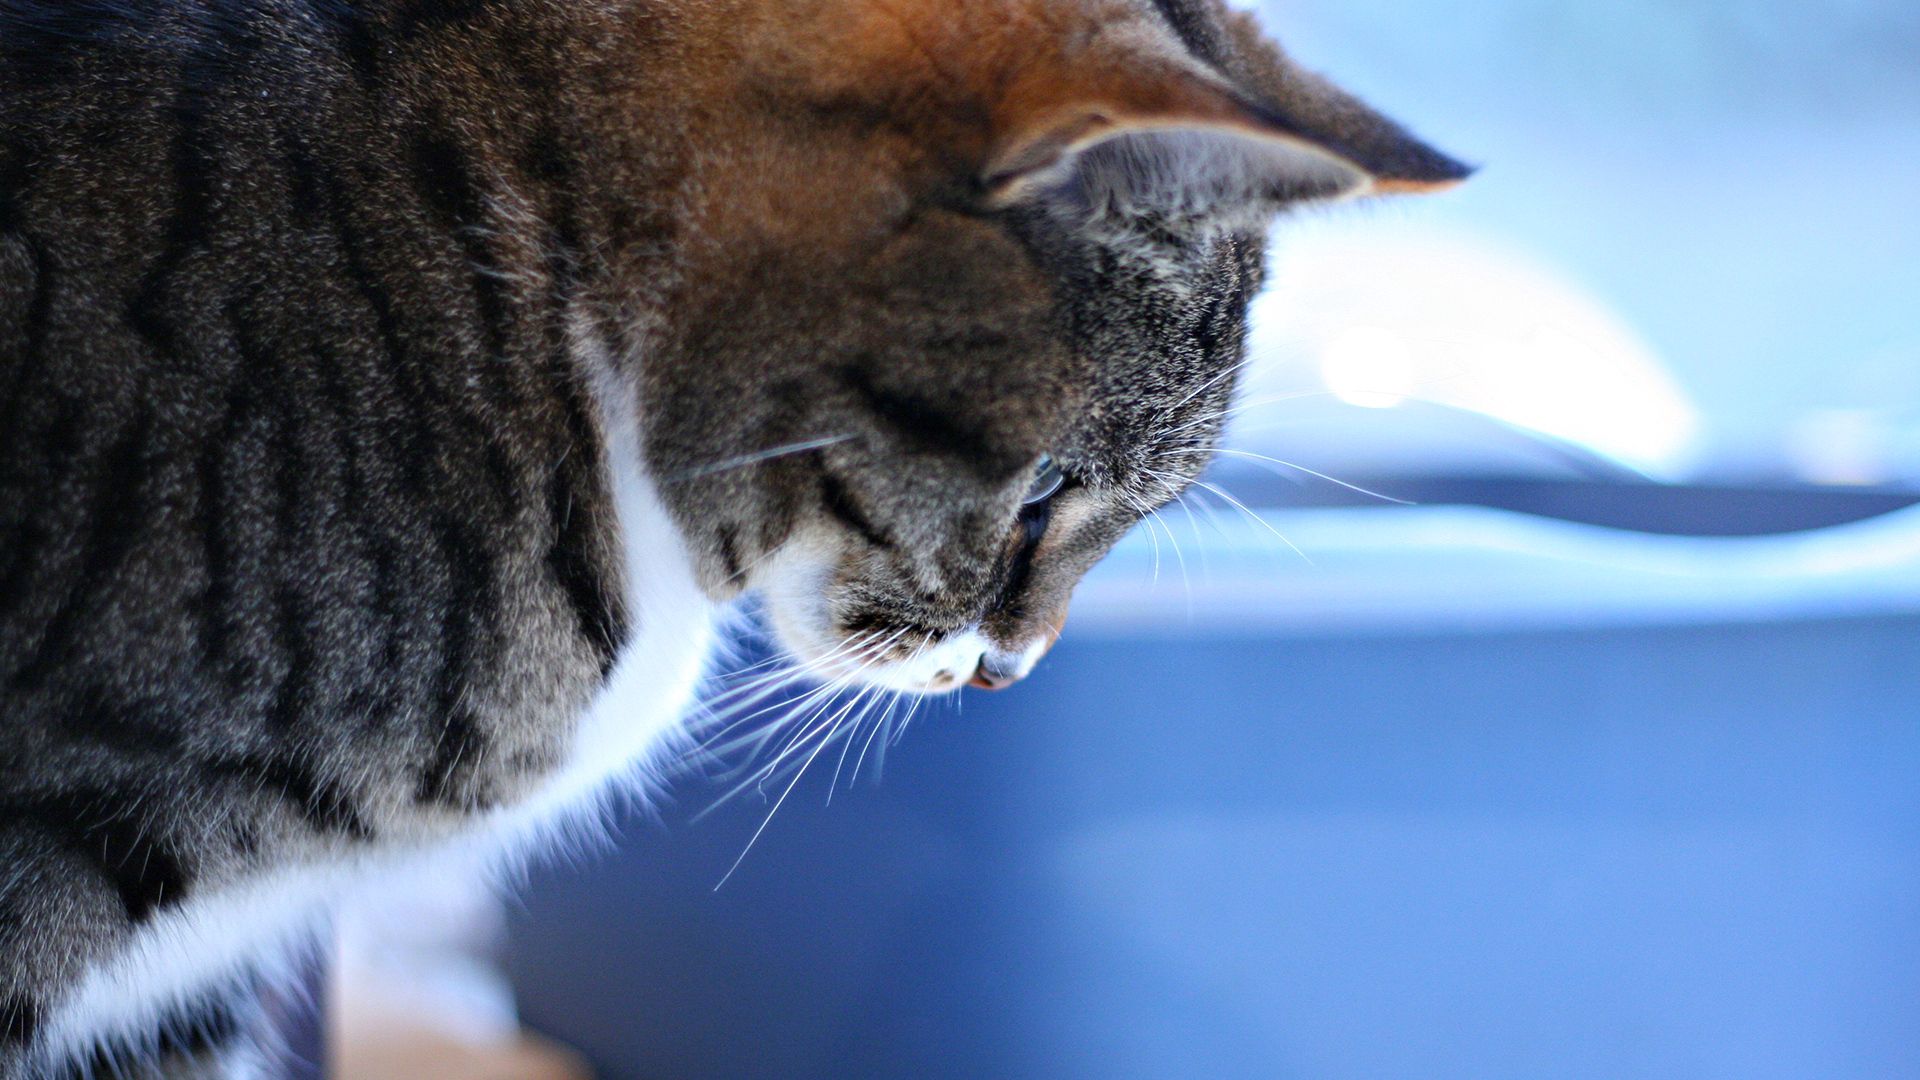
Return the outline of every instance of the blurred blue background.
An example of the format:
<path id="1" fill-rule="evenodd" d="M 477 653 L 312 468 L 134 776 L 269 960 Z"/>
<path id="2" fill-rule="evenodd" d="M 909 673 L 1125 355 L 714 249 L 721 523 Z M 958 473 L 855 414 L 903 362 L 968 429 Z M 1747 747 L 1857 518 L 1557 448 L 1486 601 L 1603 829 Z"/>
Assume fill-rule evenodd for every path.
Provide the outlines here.
<path id="1" fill-rule="evenodd" d="M 1403 320 L 1429 396 L 1447 397 L 1492 346 L 1524 342 L 1533 393 L 1584 392 L 1595 427 L 1572 423 L 1574 434 L 1611 428 L 1610 443 L 1665 478 L 1912 484 L 1920 475 L 1920 209 L 1920 6 L 1904 0 L 1842 0 L 1813 6 L 1780 0 L 1557 3 L 1540 0 L 1271 0 L 1258 8 L 1298 60 L 1329 74 L 1484 171 L 1456 195 L 1428 204 L 1387 204 L 1320 217 L 1280 260 L 1282 283 L 1294 263 L 1324 305 L 1322 275 L 1359 279 L 1335 319 L 1342 327 Z M 1312 391 L 1318 360 L 1310 348 L 1274 360 L 1276 383 Z M 1372 441 L 1406 421 L 1375 416 L 1343 442 Z M 1508 412 L 1566 422 L 1548 401 L 1502 403 Z M 1664 441 L 1632 407 L 1637 400 L 1676 428 Z M 1300 438 L 1294 448 L 1341 464 L 1325 438 Z M 1471 317 L 1419 310 L 1434 299 L 1472 308 Z M 1305 303 L 1273 296 L 1282 323 Z M 1483 355 L 1462 359 L 1435 345 L 1472 346 Z M 1547 290 L 1562 295 L 1559 304 L 1527 303 Z M 1561 309 L 1583 303 L 1595 310 L 1584 320 Z M 1368 274 L 1338 273 L 1360 259 Z"/>
<path id="2" fill-rule="evenodd" d="M 832 761 L 803 781 L 725 887 L 715 891 L 782 791 L 776 785 L 693 822 L 726 788 L 690 775 L 653 812 L 621 818 L 611 849 L 535 875 L 512 922 L 511 962 L 527 1021 L 583 1049 L 607 1078 L 1539 1078 L 1887 1078 L 1920 1074 L 1920 510 L 1920 301 L 1920 6 L 1900 0 L 1571 4 L 1521 0 L 1275 0 L 1260 9 L 1292 51 L 1485 171 L 1457 195 L 1333 211 L 1282 224 L 1233 449 L 1209 483 L 1131 538 L 1083 587 L 1066 640 L 1021 688 L 924 708 L 902 741 L 827 802 Z"/>

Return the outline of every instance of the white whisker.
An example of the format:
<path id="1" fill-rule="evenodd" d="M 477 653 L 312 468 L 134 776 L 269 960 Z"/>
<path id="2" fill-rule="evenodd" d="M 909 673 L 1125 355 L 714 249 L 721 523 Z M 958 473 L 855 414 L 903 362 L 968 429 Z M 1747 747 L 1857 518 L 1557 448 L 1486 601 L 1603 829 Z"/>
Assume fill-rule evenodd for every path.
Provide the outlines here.
<path id="1" fill-rule="evenodd" d="M 832 708 L 837 697 L 856 681 L 859 675 L 882 659 L 885 650 L 908 632 L 904 629 L 896 631 L 878 646 L 863 646 L 874 650 L 874 655 L 858 668 L 813 690 L 796 702 L 774 704 L 761 712 L 784 708 L 792 709 L 789 714 L 760 733 L 733 740 L 730 750 L 745 744 L 754 748 L 743 763 L 729 776 L 750 772 L 745 782 L 720 798 L 702 817 L 744 790 L 773 778 L 789 758 L 803 750 L 819 728 L 818 718 Z M 781 747 L 765 765 L 755 768 L 752 763 L 765 746 L 784 730 L 790 731 Z M 873 688 L 868 687 L 858 692 L 849 707 L 834 715 L 832 722 L 837 722 Z"/>
<path id="2" fill-rule="evenodd" d="M 785 445 L 758 452 L 716 462 L 667 477 L 665 482 L 672 484 L 683 483 L 731 471 L 783 457 L 795 455 L 850 441 L 857 436 L 849 434 L 813 439 Z"/>
<path id="3" fill-rule="evenodd" d="M 885 752 L 888 745 L 898 745 L 904 738 L 920 708 L 927 699 L 916 697 L 909 703 L 909 707 L 897 730 L 891 733 L 889 738 L 881 740 L 876 749 L 875 757 L 876 765 L 876 780 L 883 775 Z"/>
<path id="4" fill-rule="evenodd" d="M 1207 581 L 1212 582 L 1208 543 L 1204 534 L 1199 527 L 1198 518 L 1192 506 L 1182 493 L 1173 498 L 1173 504 L 1178 506 L 1186 516 L 1195 545 L 1202 575 Z M 1191 586 L 1189 581 L 1189 616 L 1192 616 L 1191 593 Z M 1183 563 L 1183 578 L 1186 572 Z"/>
<path id="5" fill-rule="evenodd" d="M 1310 565 L 1317 565 L 1308 555 L 1264 518 L 1254 512 L 1237 499 L 1215 485 L 1207 482 L 1196 482 L 1195 486 L 1225 501 L 1277 538 L 1287 547 Z"/>
<path id="6" fill-rule="evenodd" d="M 890 732 L 892 717 L 903 695 L 895 695 L 889 702 L 885 711 L 877 722 L 873 726 L 862 746 L 860 754 L 856 760 L 852 776 L 849 781 L 849 788 L 858 778 L 863 764 L 877 736 L 885 729 Z"/>
<path id="7" fill-rule="evenodd" d="M 848 755 L 857 739 L 860 730 L 884 700 L 889 711 L 898 697 L 898 693 L 887 691 L 873 696 L 859 714 L 850 723 L 845 725 L 845 737 L 842 749 L 832 780 L 828 786 L 827 805 L 831 805 L 834 794 L 838 789 L 839 783 Z M 875 730 L 879 728 L 879 721 L 875 720 Z"/>
<path id="8" fill-rule="evenodd" d="M 1362 487 L 1296 463 L 1264 455 L 1222 447 L 1217 453 L 1251 460 L 1255 462 L 1278 466 L 1329 482 L 1352 492 L 1401 506 L 1412 506 L 1414 503 Z"/>
<path id="9" fill-rule="evenodd" d="M 1221 382 L 1232 377 L 1249 366 L 1255 358 L 1248 356 L 1200 385 L 1177 402 L 1159 411 L 1158 416 L 1163 417 L 1175 412 Z"/>
<path id="10" fill-rule="evenodd" d="M 807 768 L 830 743 L 828 740 L 822 740 L 819 745 L 806 760 L 776 801 L 741 853 L 714 887 L 713 891 L 719 891 L 739 868 L 805 774 Z"/>
<path id="11" fill-rule="evenodd" d="M 1186 421 L 1178 426 L 1159 432 L 1157 438 L 1167 439 L 1183 432 L 1214 423 L 1231 420 L 1248 411 L 1258 408 L 1301 401 L 1337 397 L 1333 391 L 1316 391 L 1279 395 L 1271 395 L 1244 400 L 1213 413 Z"/>
<path id="12" fill-rule="evenodd" d="M 1169 544 L 1173 549 L 1176 563 L 1178 567 L 1187 601 L 1189 618 L 1193 618 L 1193 606 L 1194 600 L 1191 578 L 1184 555 L 1173 529 L 1158 510 L 1150 511 L 1150 519 L 1165 531 Z"/>

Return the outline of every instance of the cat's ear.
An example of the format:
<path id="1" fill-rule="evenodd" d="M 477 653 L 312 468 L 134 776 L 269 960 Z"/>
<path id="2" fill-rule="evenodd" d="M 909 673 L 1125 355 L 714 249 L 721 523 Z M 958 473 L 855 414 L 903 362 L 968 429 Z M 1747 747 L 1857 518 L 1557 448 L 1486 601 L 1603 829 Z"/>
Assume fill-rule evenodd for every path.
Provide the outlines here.
<path id="1" fill-rule="evenodd" d="M 1167 55 L 1132 56 L 1129 61 L 1036 80 L 1018 90 L 998 132 L 982 179 L 991 199 L 1001 206 L 1058 193 L 1101 206 L 1204 210 L 1228 204 L 1272 206 L 1358 196 L 1441 192 L 1463 181 L 1472 170 L 1412 136 L 1394 122 L 1319 80 L 1303 77 L 1293 84 L 1295 101 L 1279 107 L 1255 101 L 1200 64 Z"/>

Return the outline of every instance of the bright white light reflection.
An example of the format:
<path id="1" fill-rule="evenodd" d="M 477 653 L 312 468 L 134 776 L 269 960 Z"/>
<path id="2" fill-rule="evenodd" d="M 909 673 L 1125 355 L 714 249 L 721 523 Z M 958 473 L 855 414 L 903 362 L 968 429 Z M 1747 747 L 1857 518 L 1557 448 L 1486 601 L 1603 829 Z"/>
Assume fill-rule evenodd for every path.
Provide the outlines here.
<path id="1" fill-rule="evenodd" d="M 1323 348 L 1320 360 L 1321 376 L 1330 391 L 1347 404 L 1370 408 L 1391 408 L 1406 402 L 1416 391 L 1420 375 L 1410 344 L 1394 332 L 1377 327 L 1361 326 L 1341 333 Z"/>
<path id="2" fill-rule="evenodd" d="M 1473 235 L 1420 232 L 1404 220 L 1347 220 L 1286 226 L 1277 236 L 1271 285 L 1256 308 L 1248 399 L 1327 392 L 1350 404 L 1380 408 L 1418 399 L 1467 410 L 1573 443 L 1656 476 L 1679 474 L 1691 463 L 1701 424 L 1697 410 L 1651 349 L 1598 298 L 1553 269 Z"/>

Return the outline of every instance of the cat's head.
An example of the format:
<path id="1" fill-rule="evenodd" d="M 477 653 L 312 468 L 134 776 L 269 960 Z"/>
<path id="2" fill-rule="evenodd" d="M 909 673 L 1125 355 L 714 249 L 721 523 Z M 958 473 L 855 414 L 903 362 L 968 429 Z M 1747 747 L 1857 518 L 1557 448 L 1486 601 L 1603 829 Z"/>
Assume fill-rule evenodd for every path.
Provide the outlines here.
<path id="1" fill-rule="evenodd" d="M 1219 0 L 782 0 L 729 7 L 725 47 L 694 67 L 711 147 L 694 158 L 684 274 L 644 388 L 649 461 L 715 595 L 759 591 L 783 644 L 824 671 L 911 691 L 1009 683 L 1025 675 L 1059 633 L 1074 584 L 1142 516 L 1172 499 L 1208 465 L 1242 361 L 1246 307 L 1261 283 L 1265 229 L 1276 213 L 1314 201 L 1451 186 L 1468 171 L 1290 61 Z"/>

